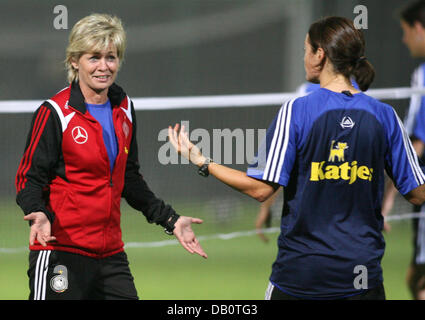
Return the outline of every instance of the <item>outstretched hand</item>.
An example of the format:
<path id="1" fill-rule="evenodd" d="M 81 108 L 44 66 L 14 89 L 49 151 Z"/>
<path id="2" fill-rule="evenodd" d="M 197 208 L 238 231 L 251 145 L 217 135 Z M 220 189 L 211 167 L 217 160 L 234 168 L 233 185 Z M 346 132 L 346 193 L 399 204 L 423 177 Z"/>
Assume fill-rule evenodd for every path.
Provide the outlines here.
<path id="1" fill-rule="evenodd" d="M 57 239 L 51 235 L 51 226 L 50 222 L 47 217 L 43 212 L 32 212 L 24 217 L 24 220 L 33 222 L 32 223 L 30 231 L 29 240 L 30 245 L 34 245 L 34 241 L 36 240 L 43 246 L 47 246 L 47 242 L 54 241 Z"/>
<path id="2" fill-rule="evenodd" d="M 194 165 L 201 166 L 205 162 L 205 158 L 202 154 L 199 148 L 192 143 L 189 138 L 184 126 L 183 125 L 179 131 L 179 124 L 176 124 L 173 129 L 170 125 L 168 131 L 169 140 L 177 152 L 182 155 L 187 159 L 191 161 Z"/>
<path id="3" fill-rule="evenodd" d="M 193 254 L 195 253 L 207 259 L 207 255 L 202 248 L 193 231 L 191 227 L 192 223 L 200 224 L 203 222 L 201 219 L 183 216 L 180 216 L 178 220 L 177 220 L 175 224 L 175 228 L 173 232 L 176 237 L 182 246 L 189 252 Z"/>

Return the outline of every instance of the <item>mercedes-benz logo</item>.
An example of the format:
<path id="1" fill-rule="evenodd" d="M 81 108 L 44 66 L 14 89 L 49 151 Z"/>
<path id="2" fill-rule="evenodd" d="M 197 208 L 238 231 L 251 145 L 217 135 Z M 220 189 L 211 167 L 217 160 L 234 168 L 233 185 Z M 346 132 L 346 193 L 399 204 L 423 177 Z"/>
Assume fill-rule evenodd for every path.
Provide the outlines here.
<path id="1" fill-rule="evenodd" d="M 74 140 L 77 144 L 82 144 L 86 143 L 88 139 L 88 135 L 86 130 L 83 128 L 79 126 L 72 128 L 72 136 Z"/>

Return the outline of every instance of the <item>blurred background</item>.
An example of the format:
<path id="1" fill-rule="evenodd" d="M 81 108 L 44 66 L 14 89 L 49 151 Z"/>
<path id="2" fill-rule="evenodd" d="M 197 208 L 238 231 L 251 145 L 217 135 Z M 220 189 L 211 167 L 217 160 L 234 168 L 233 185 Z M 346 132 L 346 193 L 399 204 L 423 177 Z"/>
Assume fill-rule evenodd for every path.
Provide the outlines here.
<path id="1" fill-rule="evenodd" d="M 95 12 L 112 14 L 121 18 L 127 31 L 128 47 L 117 82 L 133 98 L 293 92 L 304 82 L 303 49 L 305 35 L 311 23 L 324 16 L 339 15 L 355 20 L 354 7 L 361 4 L 368 9 L 368 29 L 364 30 L 367 46 L 366 54 L 378 74 L 371 88 L 409 87 L 411 74 L 420 61 L 411 58 L 401 40 L 402 36 L 397 10 L 407 2 L 402 0 L 146 0 L 137 1 L 85 0 L 59 1 L 1 0 L 0 7 L 0 268 L 0 299 L 25 299 L 28 295 L 26 274 L 28 226 L 22 220 L 22 213 L 15 203 L 14 179 L 24 147 L 32 115 L 28 113 L 2 113 L 1 100 L 45 100 L 67 85 L 63 62 L 70 28 L 81 18 Z M 203 243 L 210 253 L 209 265 L 173 247 L 148 248 L 136 243 L 160 241 L 167 239 L 159 228 L 149 224 L 123 202 L 123 225 L 125 241 L 137 245 L 128 248 L 137 283 L 146 293 L 142 298 L 153 299 L 262 299 L 276 250 L 275 240 L 278 233 L 271 233 L 269 244 L 262 243 L 254 236 L 237 237 L 233 240 L 207 239 Z M 196 227 L 197 234 L 205 236 L 253 229 L 258 203 L 210 179 L 201 179 L 191 165 L 160 165 L 157 154 L 164 142 L 158 140 L 158 133 L 169 125 L 185 120 L 190 122 L 190 129 L 203 128 L 210 132 L 214 129 L 266 129 L 280 106 L 258 106 L 246 108 L 188 109 L 137 112 L 139 152 L 143 175 L 156 194 L 174 206 L 180 214 L 204 217 L 205 225 Z M 404 284 L 404 273 L 410 257 L 410 225 L 401 223 L 388 240 L 388 252 L 385 258 L 389 266 L 386 281 L 392 287 L 388 297 L 409 299 Z M 161 268 L 169 265 L 170 259 L 181 274 L 176 281 L 185 281 L 184 273 L 190 270 L 191 276 L 203 281 L 207 278 L 218 288 L 200 292 L 196 286 L 191 290 L 163 292 L 157 288 L 157 281 L 161 281 Z M 65 5 L 68 15 L 68 29 L 54 29 L 54 19 L 59 15 L 53 11 L 57 5 Z M 403 118 L 408 106 L 409 100 L 387 100 Z M 272 226 L 279 226 L 281 198 L 274 209 Z M 397 213 L 410 212 L 410 207 L 400 200 Z M 235 169 L 246 170 L 246 164 L 231 164 Z M 143 276 L 151 267 L 153 276 Z M 228 285 L 237 292 L 222 288 Z M 399 262 L 395 268 L 393 260 Z"/>

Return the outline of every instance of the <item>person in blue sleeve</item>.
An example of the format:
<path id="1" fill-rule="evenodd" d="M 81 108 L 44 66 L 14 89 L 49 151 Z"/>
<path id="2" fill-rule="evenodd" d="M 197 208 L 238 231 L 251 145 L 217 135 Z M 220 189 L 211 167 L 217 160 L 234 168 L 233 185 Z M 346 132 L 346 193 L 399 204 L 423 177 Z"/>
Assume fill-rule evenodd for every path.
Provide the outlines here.
<path id="1" fill-rule="evenodd" d="M 412 57 L 421 58 L 425 58 L 425 1 L 421 0 L 410 3 L 400 11 L 400 22 L 403 33 L 403 42 L 408 49 Z M 411 261 L 407 271 L 407 284 L 413 300 L 425 300 L 425 217 L 417 217 L 412 220 L 413 234 L 413 253 Z M 425 146 L 425 96 L 416 94 L 411 97 L 408 113 L 405 118 L 404 123 L 406 130 L 419 157 L 423 165 L 425 158 L 424 150 Z M 385 191 L 382 210 L 382 214 L 386 216 L 391 212 L 397 191 L 392 182 L 389 180 Z M 425 88 L 425 63 L 421 63 L 413 72 L 411 84 L 412 88 Z M 425 206 L 414 206 L 413 212 L 425 212 Z"/>
<path id="2" fill-rule="evenodd" d="M 276 190 L 277 191 L 265 201 L 260 204 L 259 208 L 255 222 L 255 226 L 257 235 L 264 243 L 269 241 L 268 237 L 264 235 L 263 228 L 271 226 L 272 214 L 272 207 L 281 193 L 283 187 L 281 187 Z M 319 88 L 320 88 L 320 84 L 317 84 L 309 82 L 305 82 L 297 88 L 296 93 L 297 96 L 303 96 L 309 94 Z"/>
<path id="3" fill-rule="evenodd" d="M 169 138 L 176 150 L 197 166 L 200 174 L 204 176 L 211 175 L 231 187 L 262 202 L 268 199 L 281 185 L 284 189 L 284 200 L 278 245 L 278 255 L 274 261 L 265 299 L 356 299 L 385 300 L 381 263 L 385 247 L 382 229 L 384 220 L 381 214 L 381 205 L 384 188 L 385 171 L 391 176 L 398 190 L 413 204 L 422 204 L 425 200 L 425 176 L 420 168 L 417 157 L 401 121 L 392 107 L 362 93 L 368 89 L 374 78 L 374 69 L 365 56 L 365 41 L 362 32 L 355 28 L 352 21 L 342 17 L 327 17 L 312 24 L 306 36 L 304 62 L 307 81 L 320 83 L 320 88 L 306 96 L 287 101 L 281 108 L 269 127 L 265 139 L 258 152 L 255 163 L 249 166 L 246 173 L 216 163 L 202 155 L 199 148 L 190 142 L 184 127 L 169 127 Z M 349 80 L 353 76 L 361 91 L 357 90 Z"/>

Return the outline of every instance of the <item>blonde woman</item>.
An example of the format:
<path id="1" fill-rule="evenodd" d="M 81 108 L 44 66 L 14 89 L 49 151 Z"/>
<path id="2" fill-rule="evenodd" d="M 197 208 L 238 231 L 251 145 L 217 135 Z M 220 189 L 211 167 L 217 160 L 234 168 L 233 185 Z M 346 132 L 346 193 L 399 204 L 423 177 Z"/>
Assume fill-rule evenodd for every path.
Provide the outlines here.
<path id="1" fill-rule="evenodd" d="M 187 251 L 207 257 L 197 240 L 191 228 L 191 223 L 203 223 L 200 219 L 180 216 L 168 205 L 154 195 L 139 172 L 138 151 L 136 136 L 136 117 L 132 101 L 115 82 L 125 52 L 126 38 L 122 23 L 118 18 L 101 14 L 93 14 L 82 19 L 72 28 L 66 53 L 66 67 L 70 85 L 42 104 L 35 112 L 24 153 L 16 177 L 17 202 L 25 213 L 24 219 L 30 222 L 30 260 L 28 273 L 30 281 L 30 299 L 139 299 L 123 246 L 120 225 L 120 201 L 122 196 L 135 209 L 141 211 L 149 222 L 161 225 L 168 234 L 174 234 Z"/>

